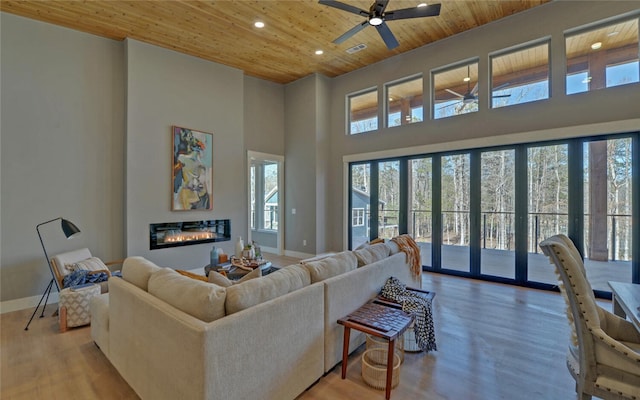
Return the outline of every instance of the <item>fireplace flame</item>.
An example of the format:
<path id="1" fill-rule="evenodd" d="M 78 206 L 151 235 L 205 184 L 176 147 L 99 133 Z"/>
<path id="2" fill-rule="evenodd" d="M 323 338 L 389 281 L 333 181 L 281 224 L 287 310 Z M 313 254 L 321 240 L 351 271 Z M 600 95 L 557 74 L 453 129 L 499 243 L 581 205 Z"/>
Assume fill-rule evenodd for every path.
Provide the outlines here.
<path id="1" fill-rule="evenodd" d="M 171 243 L 192 241 L 212 239 L 218 236 L 214 233 L 209 231 L 170 231 L 165 234 L 163 242 L 166 243 Z"/>

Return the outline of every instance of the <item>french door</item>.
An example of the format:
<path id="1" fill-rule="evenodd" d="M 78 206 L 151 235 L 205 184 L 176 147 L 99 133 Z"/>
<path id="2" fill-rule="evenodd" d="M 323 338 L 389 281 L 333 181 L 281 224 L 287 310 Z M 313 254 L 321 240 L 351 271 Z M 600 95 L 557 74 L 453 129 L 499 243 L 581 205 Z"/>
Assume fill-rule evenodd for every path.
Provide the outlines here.
<path id="1" fill-rule="evenodd" d="M 640 233 L 636 227 L 640 225 L 640 133 L 636 133 L 479 149 L 453 153 L 439 153 L 360 162 L 349 164 L 349 245 L 351 249 L 373 238 L 388 238 L 405 233 L 411 234 L 421 248 L 423 269 L 427 270 L 542 288 L 552 288 L 558 283 L 554 270 L 539 248 L 539 243 L 547 237 L 560 233 L 569 235 L 583 255 L 587 274 L 595 290 L 606 296 L 608 280 L 640 282 Z"/>

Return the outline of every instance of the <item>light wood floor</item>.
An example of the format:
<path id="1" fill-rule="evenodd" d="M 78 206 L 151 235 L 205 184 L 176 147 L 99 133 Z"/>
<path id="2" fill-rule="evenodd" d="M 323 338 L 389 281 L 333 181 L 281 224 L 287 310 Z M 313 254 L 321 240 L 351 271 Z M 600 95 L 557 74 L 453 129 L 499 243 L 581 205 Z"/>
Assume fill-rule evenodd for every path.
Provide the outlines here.
<path id="1" fill-rule="evenodd" d="M 559 400 L 576 399 L 574 383 L 565 366 L 565 351 L 568 341 L 569 330 L 564 311 L 564 303 L 559 294 L 434 274 L 423 274 L 423 288 L 435 291 L 434 314 L 438 351 L 429 354 L 407 353 L 401 371 L 401 383 L 392 393 L 391 399 L 467 400 L 522 399 Z M 5 400 L 61 399 L 138 399 L 136 395 L 92 342 L 89 327 L 76 328 L 62 334 L 58 332 L 57 319 L 50 316 L 55 307 L 49 305 L 45 318 L 35 318 L 27 332 L 23 330 L 32 310 L 28 309 L 0 315 L 1 343 L 0 399 Z M 384 392 L 366 387 L 360 376 L 360 356 L 363 348 L 350 356 L 347 380 L 340 380 L 340 366 L 336 367 L 300 396 L 298 400 L 384 399 Z M 287 265 L 296 259 L 273 260 L 275 265 Z M 610 307 L 609 303 L 602 301 L 603 307 Z"/>

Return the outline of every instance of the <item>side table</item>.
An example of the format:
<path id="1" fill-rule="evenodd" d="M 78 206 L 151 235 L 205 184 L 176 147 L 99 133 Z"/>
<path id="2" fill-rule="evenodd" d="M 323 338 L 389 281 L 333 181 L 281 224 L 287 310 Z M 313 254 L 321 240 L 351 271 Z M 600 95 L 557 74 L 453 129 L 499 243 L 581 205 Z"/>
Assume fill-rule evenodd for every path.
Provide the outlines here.
<path id="1" fill-rule="evenodd" d="M 350 334 L 351 328 L 368 334 L 388 340 L 387 364 L 385 394 L 385 399 L 390 400 L 393 369 L 393 363 L 395 352 L 395 341 L 410 325 L 414 321 L 414 316 L 401 310 L 386 305 L 376 299 L 368 302 L 350 314 L 338 320 L 338 324 L 344 325 L 343 353 L 342 364 L 342 379 L 346 378 L 347 363 Z"/>
<path id="2" fill-rule="evenodd" d="M 81 285 L 76 287 L 66 288 L 60 291 L 59 296 L 59 319 L 60 331 L 64 332 L 70 327 L 75 327 L 89 324 L 91 320 L 90 309 L 90 299 L 95 296 L 100 295 L 101 291 L 100 285 L 96 284 L 90 284 L 86 286 Z"/>

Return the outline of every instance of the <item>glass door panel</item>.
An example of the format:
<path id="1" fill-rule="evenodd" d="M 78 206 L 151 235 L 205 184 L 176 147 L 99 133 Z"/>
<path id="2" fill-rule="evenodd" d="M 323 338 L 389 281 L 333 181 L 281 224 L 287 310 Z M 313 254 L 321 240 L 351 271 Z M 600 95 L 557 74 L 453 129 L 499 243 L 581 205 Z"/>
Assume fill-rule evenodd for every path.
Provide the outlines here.
<path id="1" fill-rule="evenodd" d="M 368 242 L 370 237 L 370 198 L 371 194 L 370 187 L 370 164 L 355 164 L 351 166 L 351 186 L 350 197 L 351 208 L 350 217 L 351 249 L 355 249 L 362 244 Z"/>
<path id="2" fill-rule="evenodd" d="M 432 157 L 409 160 L 408 168 L 409 170 L 409 215 L 408 232 L 416 241 L 421 250 L 422 266 L 432 266 L 432 236 L 433 232 L 432 209 L 432 202 L 433 198 L 432 183 L 433 176 L 432 165 Z"/>
<path id="3" fill-rule="evenodd" d="M 632 142 L 631 138 L 616 139 L 588 142 L 584 144 L 584 240 L 585 248 L 583 253 L 586 272 L 593 289 L 597 290 L 610 291 L 607 281 L 611 280 L 618 281 L 631 282 L 632 236 Z"/>
<path id="4" fill-rule="evenodd" d="M 515 208 L 515 150 L 503 150 L 502 151 L 482 152 L 481 157 L 481 274 L 515 279 L 515 242 L 514 238 L 515 230 L 514 224 Z"/>
<path id="5" fill-rule="evenodd" d="M 378 237 L 381 238 L 391 239 L 399 234 L 398 225 L 399 227 L 400 191 L 399 185 L 400 179 L 400 163 L 397 161 L 389 161 L 379 162 L 378 167 L 378 198 L 379 196 L 378 207 L 379 211 L 378 218 Z"/>
<path id="6" fill-rule="evenodd" d="M 282 208 L 281 204 L 283 185 L 282 166 L 285 159 L 281 156 L 248 151 L 249 167 L 249 188 L 250 202 L 249 213 L 250 229 L 247 239 L 250 244 L 252 240 L 258 243 L 263 251 L 281 254 L 283 250 L 283 243 L 281 226 L 283 217 L 280 212 Z"/>
<path id="7" fill-rule="evenodd" d="M 555 270 L 541 251 L 539 244 L 544 239 L 559 233 L 567 234 L 568 230 L 568 148 L 566 144 L 528 148 L 527 160 L 528 172 L 527 176 L 528 196 L 528 230 L 527 234 L 528 250 L 528 281 L 556 284 L 558 280 L 555 274 Z"/>
<path id="8" fill-rule="evenodd" d="M 457 155 L 442 156 L 441 177 L 442 231 L 442 249 L 441 264 L 443 269 L 448 269 L 469 272 L 470 250 L 469 244 L 470 240 L 470 154 L 460 154 Z"/>

